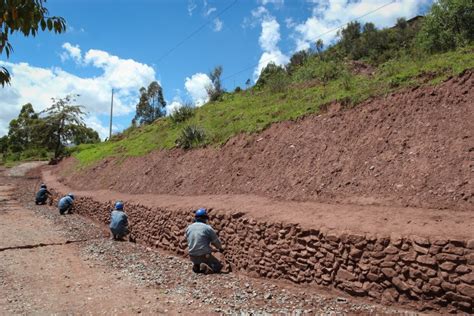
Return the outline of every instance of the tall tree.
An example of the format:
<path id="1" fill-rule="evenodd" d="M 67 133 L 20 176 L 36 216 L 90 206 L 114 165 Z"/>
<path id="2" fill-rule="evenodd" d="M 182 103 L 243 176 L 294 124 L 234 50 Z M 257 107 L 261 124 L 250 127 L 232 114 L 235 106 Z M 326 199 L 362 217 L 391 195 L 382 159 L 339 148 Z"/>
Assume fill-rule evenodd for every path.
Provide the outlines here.
<path id="1" fill-rule="evenodd" d="M 164 116 L 165 112 L 164 109 L 166 105 L 163 95 L 163 91 L 161 86 L 156 81 L 152 81 L 146 90 L 143 86 L 140 90 L 140 96 L 138 104 L 136 106 L 136 114 L 132 122 L 139 123 L 140 125 L 145 124 L 149 124 L 151 123 L 160 117 Z"/>
<path id="2" fill-rule="evenodd" d="M 53 104 L 41 113 L 45 113 L 45 119 L 46 126 L 49 132 L 50 142 L 54 151 L 54 158 L 58 158 L 61 154 L 65 146 L 73 142 L 78 129 L 86 128 L 83 119 L 85 113 L 83 110 L 84 107 L 80 105 L 72 105 L 78 95 L 69 95 L 64 98 L 57 99 L 53 99 Z"/>
<path id="3" fill-rule="evenodd" d="M 44 6 L 45 0 L 0 0 L 0 55 L 4 50 L 8 59 L 13 48 L 9 40 L 9 35 L 19 32 L 26 36 L 31 36 L 35 37 L 40 29 L 43 31 L 48 30 L 57 33 L 63 33 L 66 29 L 66 25 L 65 21 L 62 17 L 50 16 L 48 10 Z M 10 75 L 8 71 L 5 67 L 0 67 L 0 85 L 10 84 Z"/>
<path id="4" fill-rule="evenodd" d="M 19 152 L 24 151 L 27 147 L 31 147 L 34 142 L 38 140 L 37 135 L 35 128 L 39 125 L 39 119 L 38 115 L 34 110 L 32 105 L 29 103 L 23 106 L 17 118 L 10 121 L 9 128 L 8 138 L 9 142 L 9 146 L 12 152 Z"/>
<path id="5" fill-rule="evenodd" d="M 224 90 L 222 86 L 221 80 L 221 76 L 223 72 L 223 67 L 221 66 L 217 66 L 209 73 L 209 77 L 211 80 L 212 84 L 205 88 L 208 94 L 209 98 L 211 102 L 220 100 L 225 91 Z"/>

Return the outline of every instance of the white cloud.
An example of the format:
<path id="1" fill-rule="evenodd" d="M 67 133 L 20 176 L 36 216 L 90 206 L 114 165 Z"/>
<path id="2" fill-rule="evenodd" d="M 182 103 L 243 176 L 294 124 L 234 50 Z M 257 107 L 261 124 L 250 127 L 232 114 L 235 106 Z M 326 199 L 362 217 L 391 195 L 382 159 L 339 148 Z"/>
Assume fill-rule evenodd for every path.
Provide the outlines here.
<path id="1" fill-rule="evenodd" d="M 212 7 L 208 9 L 207 10 L 204 14 L 206 16 L 208 16 L 212 14 L 214 12 L 218 10 L 214 7 Z"/>
<path id="2" fill-rule="evenodd" d="M 71 45 L 71 44 L 67 42 L 62 45 L 62 47 L 64 50 L 60 55 L 61 60 L 64 62 L 69 59 L 73 59 L 76 63 L 80 63 L 81 61 L 81 50 L 78 45 Z"/>
<path id="3" fill-rule="evenodd" d="M 223 22 L 219 18 L 215 18 L 214 20 L 214 24 L 213 29 L 215 32 L 220 32 L 222 30 L 223 26 Z"/>
<path id="4" fill-rule="evenodd" d="M 193 16 L 192 15 L 194 11 L 197 7 L 197 5 L 194 0 L 189 0 L 188 3 L 187 9 L 188 11 L 189 16 Z"/>
<path id="5" fill-rule="evenodd" d="M 278 65 L 282 65 L 288 62 L 289 58 L 284 54 L 281 51 L 278 46 L 278 42 L 281 40 L 280 33 L 280 26 L 274 17 L 265 16 L 261 23 L 262 30 L 261 34 L 259 38 L 259 42 L 260 46 L 264 52 L 263 53 L 259 60 L 259 63 L 257 67 L 254 72 L 254 80 L 257 80 L 261 72 L 265 67 L 268 63 L 272 62 Z"/>
<path id="6" fill-rule="evenodd" d="M 84 56 L 76 54 L 81 49 L 77 46 L 65 45 L 65 50 L 75 61 L 79 60 L 86 66 L 91 66 L 102 70 L 101 75 L 90 77 L 80 77 L 65 71 L 60 68 L 42 68 L 24 63 L 11 63 L 0 61 L 0 65 L 8 68 L 12 75 L 12 84 L 0 90 L 0 108 L 4 111 L 0 117 L 0 135 L 5 134 L 10 120 L 17 116 L 23 104 L 30 103 L 34 106 L 35 111 L 39 112 L 51 105 L 51 98 L 60 98 L 70 94 L 80 94 L 77 103 L 85 106 L 86 110 L 91 116 L 96 118 L 101 115 L 108 115 L 110 107 L 111 88 L 117 89 L 114 96 L 114 115 L 119 116 L 126 115 L 134 111 L 139 88 L 147 85 L 155 79 L 155 71 L 149 66 L 130 59 L 123 59 L 100 50 L 89 50 Z M 99 130 L 100 121 L 89 118 L 87 122 L 93 122 Z M 103 129 L 99 134 L 104 135 Z"/>
<path id="7" fill-rule="evenodd" d="M 282 7 L 284 4 L 284 0 L 258 0 L 258 2 L 262 5 L 272 4 L 276 6 L 277 7 Z"/>
<path id="8" fill-rule="evenodd" d="M 312 11 L 312 16 L 303 22 L 292 26 L 295 31 L 294 37 L 296 44 L 296 51 L 308 48 L 319 39 L 321 38 L 325 44 L 329 44 L 333 42 L 337 35 L 337 30 L 330 31 L 357 18 L 361 23 L 372 22 L 378 27 L 385 27 L 394 25 L 397 18 L 402 17 L 410 18 L 419 13 L 428 4 L 433 2 L 433 0 L 420 0 L 416 1 L 410 0 L 397 0 L 393 3 L 384 7 L 379 10 L 359 19 L 359 17 L 377 9 L 387 4 L 387 0 L 362 0 L 358 1 L 346 0 L 308 0 L 309 3 L 313 4 Z"/>
<path id="9" fill-rule="evenodd" d="M 174 101 L 167 105 L 166 110 L 166 115 L 170 115 L 174 112 L 180 108 L 184 105 L 182 102 L 178 101 Z"/>
<path id="10" fill-rule="evenodd" d="M 185 79 L 185 88 L 187 92 L 190 96 L 194 104 L 199 107 L 206 103 L 209 99 L 206 88 L 207 87 L 212 85 L 211 81 L 207 74 L 201 73 L 197 73 Z"/>

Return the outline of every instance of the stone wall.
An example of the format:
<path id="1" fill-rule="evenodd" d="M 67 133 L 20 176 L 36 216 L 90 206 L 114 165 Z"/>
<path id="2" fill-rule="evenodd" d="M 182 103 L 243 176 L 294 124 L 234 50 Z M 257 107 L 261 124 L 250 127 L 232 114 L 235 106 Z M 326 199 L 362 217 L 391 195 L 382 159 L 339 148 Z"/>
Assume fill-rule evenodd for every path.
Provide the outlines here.
<path id="1" fill-rule="evenodd" d="M 356 296 L 368 296 L 383 304 L 400 303 L 420 309 L 473 312 L 474 288 L 474 240 L 442 239 L 442 238 L 430 239 L 414 236 L 378 236 L 331 232 L 320 229 L 304 229 L 298 225 L 257 221 L 240 212 L 226 212 L 212 211 L 210 224 L 216 229 L 227 250 L 226 256 L 236 269 L 251 276 L 275 279 L 285 279 L 295 283 L 333 287 Z M 133 226 L 133 233 L 138 242 L 182 255 L 186 254 L 187 245 L 184 236 L 185 228 L 192 222 L 193 214 L 190 209 L 165 209 L 126 202 L 126 211 Z M 76 200 L 76 212 L 102 223 L 108 223 L 113 201 L 106 203 L 81 197 Z"/>

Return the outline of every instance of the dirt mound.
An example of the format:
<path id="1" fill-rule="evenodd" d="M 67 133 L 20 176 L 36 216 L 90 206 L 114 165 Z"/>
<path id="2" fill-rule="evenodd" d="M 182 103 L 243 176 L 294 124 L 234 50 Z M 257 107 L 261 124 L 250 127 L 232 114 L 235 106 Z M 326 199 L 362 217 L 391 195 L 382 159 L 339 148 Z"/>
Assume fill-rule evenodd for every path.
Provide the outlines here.
<path id="1" fill-rule="evenodd" d="M 107 159 L 88 169 L 68 176 L 64 179 L 68 185 L 81 190 L 110 189 L 128 193 L 146 193 L 184 195 L 235 194 L 251 194 L 286 200 L 424 207 L 429 208 L 447 208 L 455 210 L 472 210 L 474 201 L 473 173 L 474 169 L 474 72 L 468 71 L 435 87 L 421 87 L 367 101 L 355 108 L 329 112 L 323 115 L 308 116 L 302 119 L 275 124 L 260 134 L 241 135 L 232 139 L 219 149 L 210 148 L 187 151 L 177 150 L 156 151 L 144 157 L 126 159 L 123 163 L 113 159 Z M 65 171 L 73 161 L 67 161 L 59 166 Z"/>

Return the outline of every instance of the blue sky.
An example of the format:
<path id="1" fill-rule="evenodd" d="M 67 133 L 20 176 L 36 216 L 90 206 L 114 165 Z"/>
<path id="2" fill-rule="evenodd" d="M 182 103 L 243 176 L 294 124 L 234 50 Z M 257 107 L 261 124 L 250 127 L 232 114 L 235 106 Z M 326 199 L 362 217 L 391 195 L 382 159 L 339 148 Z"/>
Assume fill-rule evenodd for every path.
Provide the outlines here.
<path id="1" fill-rule="evenodd" d="M 7 61 L 5 55 L 0 55 L 0 65 L 6 66 L 13 75 L 12 85 L 0 90 L 0 136 L 7 133 L 8 121 L 17 116 L 22 104 L 30 102 L 38 112 L 47 107 L 52 97 L 63 97 L 71 92 L 81 94 L 77 103 L 84 105 L 89 113 L 86 122 L 103 136 L 107 135 L 111 87 L 116 89 L 115 102 L 114 132 L 128 127 L 133 116 L 139 87 L 148 85 L 152 80 L 158 80 L 163 88 L 170 111 L 188 100 L 199 106 L 206 102 L 205 86 L 210 82 L 206 74 L 216 65 L 223 65 L 224 88 L 231 90 L 238 85 L 243 87 L 247 79 L 256 80 L 260 70 L 270 61 L 284 65 L 296 50 L 306 49 L 324 33 L 376 9 L 382 8 L 359 20 L 375 22 L 378 27 L 393 25 L 397 17 L 404 16 L 408 18 L 425 12 L 433 0 L 395 0 L 390 5 L 388 0 L 194 0 L 48 0 L 46 5 L 52 15 L 58 15 L 67 19 L 68 31 L 61 35 L 42 33 L 35 38 L 25 38 L 20 35 L 10 37 L 15 50 Z M 325 44 L 335 40 L 337 31 L 333 31 L 322 36 Z M 203 25 L 207 25 L 177 48 L 176 45 Z M 174 48 L 172 52 L 164 56 L 169 50 Z"/>

